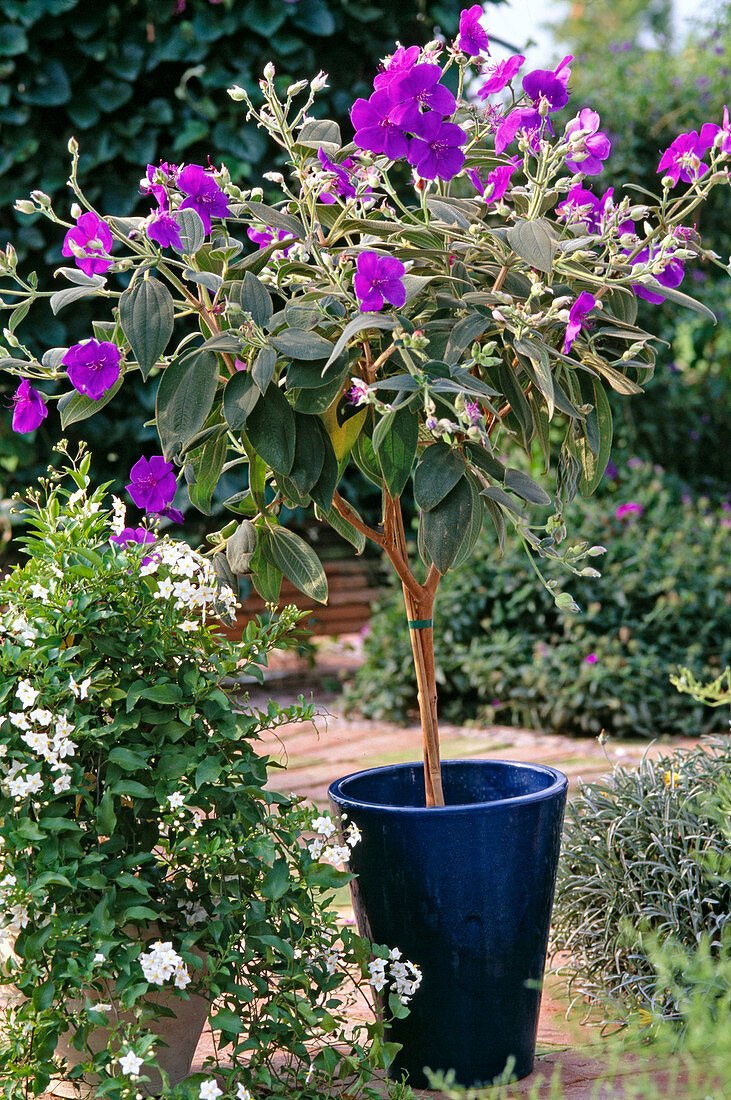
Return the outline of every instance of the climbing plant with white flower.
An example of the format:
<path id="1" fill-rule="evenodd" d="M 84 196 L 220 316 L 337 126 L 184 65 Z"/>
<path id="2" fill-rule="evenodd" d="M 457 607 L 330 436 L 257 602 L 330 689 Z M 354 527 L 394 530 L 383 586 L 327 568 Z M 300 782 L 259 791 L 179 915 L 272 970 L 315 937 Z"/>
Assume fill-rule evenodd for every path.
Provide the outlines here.
<path id="1" fill-rule="evenodd" d="M 248 1100 L 265 1094 L 277 1058 L 285 1057 L 283 1089 L 310 1100 L 353 1078 L 366 1086 L 375 1063 L 383 1062 L 383 1018 L 364 1022 L 355 1036 L 346 1026 L 345 1007 L 359 985 L 367 989 L 371 947 L 350 928 L 341 928 L 328 900 L 349 878 L 339 867 L 359 838 L 352 826 L 340 837 L 331 818 L 266 788 L 268 763 L 254 750 L 263 729 L 311 717 L 312 705 L 302 701 L 257 712 L 233 683 L 256 674 L 270 651 L 294 638 L 300 614 L 291 608 L 269 625 L 252 623 L 235 646 L 218 631 L 217 621 L 235 609 L 236 595 L 205 556 L 149 527 L 131 539 L 121 503 L 108 510 L 103 490 L 90 488 L 90 455 L 60 446 L 65 468 L 16 506 L 26 533 L 18 540 L 23 562 L 0 583 L 0 936 L 4 939 L 6 1008 L 0 1015 L 0 1095 L 6 1100 L 25 1098 L 29 1072 L 42 1092 L 53 1073 L 74 1074 L 98 1084 L 107 1100 L 132 1100 L 144 1085 L 170 1095 L 168 1044 L 159 1041 L 154 1016 L 194 997 L 207 998 L 216 1044 L 196 1088 L 203 1099 Z"/>

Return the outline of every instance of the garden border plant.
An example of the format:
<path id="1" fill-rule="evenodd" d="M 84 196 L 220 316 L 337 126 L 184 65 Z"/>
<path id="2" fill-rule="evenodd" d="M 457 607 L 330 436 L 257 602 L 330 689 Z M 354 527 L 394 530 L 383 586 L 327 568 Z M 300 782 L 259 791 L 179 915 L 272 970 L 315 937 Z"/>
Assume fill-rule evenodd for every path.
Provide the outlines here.
<path id="1" fill-rule="evenodd" d="M 184 544 L 156 534 L 153 526 L 128 527 L 119 500 L 112 515 L 104 508 L 104 492 L 89 489 L 89 454 L 71 457 L 64 448 L 66 469 L 31 495 L 24 508 L 26 563 L 15 568 L 0 586 L 0 921 L 5 939 L 0 1066 L 0 1095 L 10 1100 L 42 1093 L 55 1079 L 95 1083 L 97 1095 L 122 1100 L 153 1090 L 173 1100 L 223 1096 L 244 1100 L 263 1089 L 272 1096 L 315 1097 L 347 1080 L 349 1088 L 367 1088 L 371 1075 L 394 1055 L 383 1034 L 389 1011 L 354 1031 L 344 1012 L 354 983 L 387 990 L 391 1010 L 400 1015 L 419 984 L 419 971 L 384 947 L 371 948 L 329 908 L 333 890 L 350 878 L 337 868 L 359 839 L 353 828 L 338 841 L 334 823 L 293 797 L 266 790 L 267 759 L 255 751 L 261 731 L 310 717 L 313 708 L 302 700 L 284 708 L 271 702 L 264 713 L 221 690 L 222 677 L 257 676 L 273 648 L 291 643 L 300 615 L 291 608 L 267 626 L 251 621 L 240 644 L 229 643 L 217 630 L 216 615 L 235 606 L 233 591 L 217 583 L 212 565 Z M 184 1081 L 164 1051 L 164 1023 L 193 993 L 202 996 L 217 1042 L 203 1069 Z"/>

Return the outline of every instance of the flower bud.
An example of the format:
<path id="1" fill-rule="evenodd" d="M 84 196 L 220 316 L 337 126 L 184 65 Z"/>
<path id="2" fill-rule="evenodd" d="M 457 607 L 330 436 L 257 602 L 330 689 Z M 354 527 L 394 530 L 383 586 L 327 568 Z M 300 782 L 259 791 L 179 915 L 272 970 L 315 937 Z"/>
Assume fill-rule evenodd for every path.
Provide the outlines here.
<path id="1" fill-rule="evenodd" d="M 248 94 L 245 89 L 238 85 L 235 85 L 227 89 L 227 94 L 236 102 L 248 101 Z"/>
<path id="2" fill-rule="evenodd" d="M 286 93 L 288 97 L 297 95 L 301 91 L 308 86 L 308 81 L 304 80 L 300 80 L 292 84 L 287 88 Z"/>
<path id="3" fill-rule="evenodd" d="M 20 213 L 27 215 L 32 214 L 36 211 L 35 205 L 29 200 L 18 199 L 14 205 L 14 209 Z"/>
<path id="4" fill-rule="evenodd" d="M 318 92 L 329 86 L 328 85 L 328 74 L 321 70 L 314 79 L 310 82 L 310 86 L 313 92 Z"/>
<path id="5" fill-rule="evenodd" d="M 77 140 L 73 137 L 71 137 L 68 142 L 67 146 L 68 152 L 75 156 L 78 154 L 79 146 Z"/>
<path id="6" fill-rule="evenodd" d="M 672 176 L 663 176 L 661 182 L 664 190 L 668 190 L 672 188 L 675 182 Z"/>
<path id="7" fill-rule="evenodd" d="M 265 65 L 263 72 L 264 77 L 267 82 L 271 82 L 274 78 L 276 73 L 275 67 L 271 61 Z"/>
<path id="8" fill-rule="evenodd" d="M 77 220 L 82 216 L 82 210 L 81 206 L 77 203 L 73 203 L 70 209 L 70 213 L 71 217 Z"/>
<path id="9" fill-rule="evenodd" d="M 31 193 L 31 198 L 43 208 L 49 208 L 51 205 L 51 199 L 45 192 L 38 190 L 33 190 Z"/>

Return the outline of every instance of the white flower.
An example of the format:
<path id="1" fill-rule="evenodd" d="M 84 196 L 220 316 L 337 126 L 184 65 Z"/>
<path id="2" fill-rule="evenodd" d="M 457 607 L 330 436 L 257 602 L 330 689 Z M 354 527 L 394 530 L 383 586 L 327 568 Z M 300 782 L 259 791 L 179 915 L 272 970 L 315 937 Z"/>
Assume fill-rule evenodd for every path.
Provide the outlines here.
<path id="1" fill-rule="evenodd" d="M 30 593 L 33 598 L 41 600 L 46 600 L 48 596 L 48 590 L 43 585 L 36 583 L 31 586 Z"/>
<path id="2" fill-rule="evenodd" d="M 346 834 L 346 841 L 350 848 L 353 848 L 362 838 L 361 832 L 355 823 L 351 823 Z"/>
<path id="3" fill-rule="evenodd" d="M 69 790 L 71 786 L 71 776 L 69 772 L 64 772 L 59 777 L 54 780 L 53 785 L 54 793 L 58 794 Z"/>
<path id="4" fill-rule="evenodd" d="M 34 751 L 45 757 L 49 755 L 50 749 L 48 735 L 44 733 L 29 732 L 22 735 L 22 740 Z"/>
<path id="5" fill-rule="evenodd" d="M 21 711 L 8 713 L 8 718 L 11 724 L 22 730 L 27 731 L 31 729 L 28 717 Z"/>
<path id="6" fill-rule="evenodd" d="M 215 1100 L 223 1095 L 223 1091 L 219 1087 L 215 1079 L 211 1079 L 201 1083 L 199 1091 L 199 1100 Z"/>
<path id="7" fill-rule="evenodd" d="M 350 854 L 350 849 L 344 845 L 329 845 L 323 849 L 320 858 L 323 862 L 336 866 L 341 863 L 348 861 Z"/>
<path id="8" fill-rule="evenodd" d="M 173 810 L 178 809 L 184 805 L 185 797 L 181 792 L 175 792 L 167 797 L 170 809 Z"/>
<path id="9" fill-rule="evenodd" d="M 242 1084 L 238 1084 L 236 1092 L 236 1100 L 253 1100 L 253 1097 L 250 1091 Z"/>
<path id="10" fill-rule="evenodd" d="M 24 710 L 32 706 L 40 693 L 31 686 L 30 682 L 26 680 L 21 680 L 16 691 L 16 696 Z"/>
<path id="11" fill-rule="evenodd" d="M 173 586 L 173 593 L 176 599 L 176 608 L 181 608 L 193 605 L 197 602 L 197 591 L 190 579 L 186 577 L 181 581 L 175 582 Z"/>
<path id="12" fill-rule="evenodd" d="M 35 708 L 29 712 L 29 718 L 33 721 L 45 727 L 49 727 L 53 719 L 53 713 L 49 710 L 45 708 Z"/>
<path id="13" fill-rule="evenodd" d="M 310 83 L 311 88 L 313 92 L 318 92 L 329 86 L 328 85 L 328 74 L 321 70 Z"/>
<path id="14" fill-rule="evenodd" d="M 110 526 L 114 535 L 119 535 L 126 525 L 126 505 L 116 496 L 112 496 L 113 508 L 113 517 Z"/>
<path id="15" fill-rule="evenodd" d="M 329 815 L 323 815 L 312 820 L 312 827 L 314 831 L 327 838 L 333 836 L 336 831 L 336 827 L 332 819 Z"/>
<path id="16" fill-rule="evenodd" d="M 23 905 L 15 904 L 6 914 L 6 927 L 12 932 L 18 933 L 29 924 L 29 914 L 27 909 Z"/>
<path id="17" fill-rule="evenodd" d="M 144 564 L 141 564 L 138 571 L 140 576 L 152 575 L 158 571 L 160 563 L 158 556 L 153 554 Z"/>
<path id="18" fill-rule="evenodd" d="M 61 759 L 75 755 L 76 743 L 69 739 L 59 736 L 55 736 L 53 742 L 53 749 L 56 755 Z"/>
<path id="19" fill-rule="evenodd" d="M 382 959 L 375 959 L 368 964 L 368 968 L 370 975 L 369 982 L 377 992 L 381 990 L 386 986 L 386 979 L 385 970 L 386 962 Z"/>
<path id="20" fill-rule="evenodd" d="M 174 951 L 171 942 L 156 941 L 152 946 L 149 952 L 141 954 L 139 960 L 145 979 L 152 984 L 161 985 L 174 976 L 176 988 L 184 988 L 191 980 L 184 962 L 180 956 Z"/>
<path id="21" fill-rule="evenodd" d="M 127 1051 L 125 1054 L 117 1059 L 123 1074 L 131 1076 L 138 1076 L 140 1069 L 144 1063 L 144 1059 L 133 1052 L 135 1051 Z"/>
<path id="22" fill-rule="evenodd" d="M 157 590 L 154 594 L 154 598 L 169 598 L 173 592 L 173 582 L 168 578 L 164 578 L 158 582 L 158 586 Z"/>
<path id="23" fill-rule="evenodd" d="M 179 629 L 184 632 L 191 632 L 196 630 L 198 625 L 195 621 L 189 620 L 185 620 L 179 625 Z"/>
<path id="24" fill-rule="evenodd" d="M 324 841 L 320 838 L 315 838 L 308 846 L 308 850 L 313 860 L 319 860 L 324 847 Z"/>
<path id="25" fill-rule="evenodd" d="M 69 679 L 69 689 L 75 698 L 84 699 L 88 698 L 88 692 L 91 681 L 91 678 L 89 677 L 82 681 L 81 684 L 77 684 L 72 674 Z"/>
<path id="26" fill-rule="evenodd" d="M 75 728 L 74 723 L 70 722 L 67 715 L 61 715 L 56 721 L 54 729 L 56 738 L 64 738 L 69 736 Z"/>
<path id="27" fill-rule="evenodd" d="M 94 956 L 93 963 L 97 964 L 104 963 L 106 960 L 105 955 L 101 952 L 97 952 Z"/>

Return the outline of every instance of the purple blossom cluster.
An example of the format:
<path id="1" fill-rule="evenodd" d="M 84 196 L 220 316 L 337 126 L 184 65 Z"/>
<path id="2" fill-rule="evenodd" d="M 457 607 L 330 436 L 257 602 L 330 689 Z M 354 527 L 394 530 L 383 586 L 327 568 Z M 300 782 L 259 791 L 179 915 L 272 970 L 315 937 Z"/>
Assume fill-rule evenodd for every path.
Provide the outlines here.
<path id="1" fill-rule="evenodd" d="M 709 166 L 702 160 L 706 153 L 718 142 L 719 149 L 726 155 L 731 155 L 731 126 L 728 109 L 725 105 L 722 124 L 705 123 L 700 130 L 680 134 L 663 153 L 658 166 L 657 172 L 669 178 L 676 187 L 680 179 L 686 183 L 694 183 L 707 173 Z"/>
<path id="2" fill-rule="evenodd" d="M 461 171 L 465 162 L 465 155 L 461 147 L 467 140 L 467 135 L 459 126 L 446 120 L 454 114 L 457 105 L 453 93 L 441 82 L 442 70 L 438 64 L 419 61 L 419 47 L 399 47 L 386 68 L 375 77 L 373 94 L 368 99 L 358 98 L 351 109 L 351 118 L 355 131 L 354 142 L 358 148 L 384 155 L 391 161 L 406 159 L 422 179 L 450 180 Z"/>
<path id="3" fill-rule="evenodd" d="M 184 197 L 178 209 L 193 209 L 201 218 L 206 234 L 210 233 L 212 226 L 212 218 L 227 218 L 230 213 L 228 199 L 225 192 L 216 183 L 213 173 L 200 165 L 177 166 L 162 162 L 159 166 L 147 165 L 146 177 L 141 183 L 141 191 L 154 197 L 158 205 L 146 229 L 148 238 L 163 247 L 182 249 L 179 223 L 172 209 L 169 190 L 174 187 Z"/>

